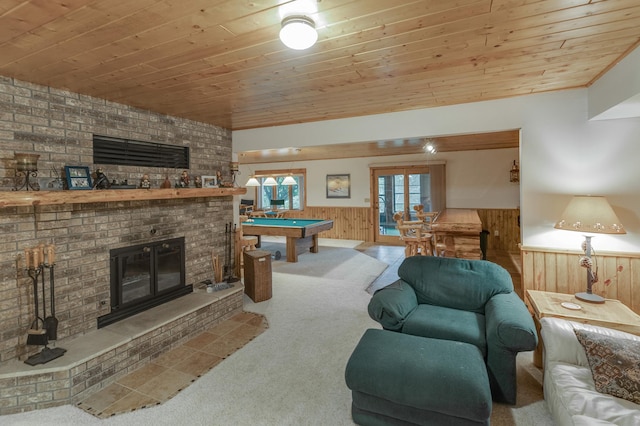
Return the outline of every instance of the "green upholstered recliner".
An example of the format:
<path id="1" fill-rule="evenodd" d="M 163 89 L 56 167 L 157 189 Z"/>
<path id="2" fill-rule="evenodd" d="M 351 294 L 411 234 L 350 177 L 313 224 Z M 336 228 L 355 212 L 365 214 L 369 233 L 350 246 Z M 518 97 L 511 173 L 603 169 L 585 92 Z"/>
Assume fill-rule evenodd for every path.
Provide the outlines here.
<path id="1" fill-rule="evenodd" d="M 516 400 L 516 356 L 518 352 L 533 350 L 537 344 L 537 334 L 531 315 L 523 302 L 514 291 L 510 275 L 503 267 L 488 261 L 426 256 L 414 256 L 405 259 L 398 270 L 399 280 L 375 292 L 368 306 L 369 315 L 386 329 L 418 336 L 471 343 L 480 349 L 486 363 L 493 400 L 513 404 Z"/>

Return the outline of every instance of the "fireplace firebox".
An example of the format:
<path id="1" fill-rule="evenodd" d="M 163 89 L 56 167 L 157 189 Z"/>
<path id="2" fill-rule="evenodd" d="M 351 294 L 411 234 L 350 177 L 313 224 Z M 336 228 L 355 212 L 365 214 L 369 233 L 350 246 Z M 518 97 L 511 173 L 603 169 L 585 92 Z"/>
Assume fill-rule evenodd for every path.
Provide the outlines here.
<path id="1" fill-rule="evenodd" d="M 100 328 L 177 298 L 193 291 L 192 285 L 185 285 L 185 254 L 184 237 L 110 250 L 110 261 L 111 313 L 98 317 L 98 328 Z"/>

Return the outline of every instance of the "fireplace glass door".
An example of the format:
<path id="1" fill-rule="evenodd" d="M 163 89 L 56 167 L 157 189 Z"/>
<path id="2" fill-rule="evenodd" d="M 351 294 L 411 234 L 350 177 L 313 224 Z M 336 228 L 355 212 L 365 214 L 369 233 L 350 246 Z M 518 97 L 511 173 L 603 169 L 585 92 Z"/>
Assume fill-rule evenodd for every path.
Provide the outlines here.
<path id="1" fill-rule="evenodd" d="M 172 239 L 111 250 L 111 266 L 110 270 L 111 278 L 111 312 L 98 318 L 98 328 L 102 327 L 176 298 L 192 292 L 192 285 L 185 285 L 185 256 L 184 237 Z"/>
<path id="2" fill-rule="evenodd" d="M 184 262 L 183 255 L 183 247 L 178 244 L 164 243 L 156 248 L 156 254 L 155 258 L 157 262 L 157 292 L 161 293 L 174 287 L 176 282 L 181 282 L 181 266 Z"/>
<path id="3" fill-rule="evenodd" d="M 143 299 L 149 298 L 152 294 L 151 259 L 151 247 L 146 247 L 141 250 L 120 256 L 119 278 L 121 285 L 121 305 L 127 305 Z"/>

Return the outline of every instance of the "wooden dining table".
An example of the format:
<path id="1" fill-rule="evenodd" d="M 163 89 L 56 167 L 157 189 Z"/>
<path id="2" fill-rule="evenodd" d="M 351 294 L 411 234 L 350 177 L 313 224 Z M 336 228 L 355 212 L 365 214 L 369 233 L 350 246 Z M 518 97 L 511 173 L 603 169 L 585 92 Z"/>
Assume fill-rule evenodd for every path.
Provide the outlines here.
<path id="1" fill-rule="evenodd" d="M 480 234 L 482 230 L 482 224 L 479 216 L 477 210 L 473 209 L 446 208 L 436 217 L 431 226 L 431 232 L 435 234 L 437 238 L 441 238 L 446 247 L 444 257 L 454 257 L 470 259 L 482 259 L 482 254 L 480 244 Z"/>

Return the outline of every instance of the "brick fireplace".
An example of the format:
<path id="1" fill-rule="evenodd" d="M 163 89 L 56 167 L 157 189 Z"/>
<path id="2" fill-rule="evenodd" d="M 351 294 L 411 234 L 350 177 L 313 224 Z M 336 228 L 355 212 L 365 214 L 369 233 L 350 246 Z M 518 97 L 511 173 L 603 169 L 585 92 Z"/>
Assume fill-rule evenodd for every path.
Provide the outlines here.
<path id="1" fill-rule="evenodd" d="M 0 245 L 0 320 L 4 324 L 0 336 L 0 368 L 12 362 L 21 361 L 40 348 L 25 345 L 27 330 L 33 318 L 33 305 L 28 277 L 24 268 L 23 249 L 43 243 L 56 246 L 56 316 L 59 320 L 57 345 L 64 347 L 67 342 L 96 331 L 98 317 L 108 314 L 111 307 L 110 281 L 110 251 L 123 247 L 181 237 L 184 241 L 185 285 L 193 285 L 212 277 L 211 253 L 225 259 L 225 225 L 233 220 L 233 196 L 208 196 L 185 198 L 82 203 L 82 195 L 93 191 L 73 191 L 79 200 L 74 203 L 4 207 L 1 191 L 11 192 L 15 171 L 14 152 L 39 153 L 38 178 L 54 179 L 66 165 L 88 166 L 93 173 L 100 165 L 110 179 L 139 182 L 143 174 L 149 174 L 153 188 L 157 188 L 167 175 L 173 182 L 183 170 L 162 169 L 92 164 L 92 135 L 98 134 L 191 147 L 190 175 L 214 175 L 219 169 L 226 177 L 231 156 L 231 132 L 223 128 L 159 114 L 78 94 L 0 77 L 0 100 L 3 110 L 12 112 L 0 116 L 0 143 L 4 158 L 0 159 L 0 227 L 4 238 Z M 0 383 L 3 387 L 11 383 L 11 379 L 3 378 Z"/>

